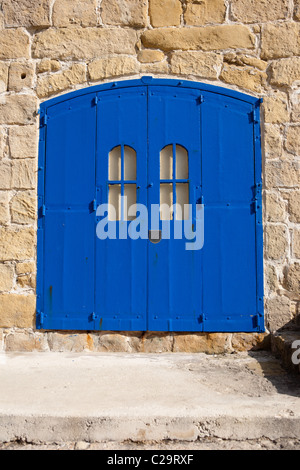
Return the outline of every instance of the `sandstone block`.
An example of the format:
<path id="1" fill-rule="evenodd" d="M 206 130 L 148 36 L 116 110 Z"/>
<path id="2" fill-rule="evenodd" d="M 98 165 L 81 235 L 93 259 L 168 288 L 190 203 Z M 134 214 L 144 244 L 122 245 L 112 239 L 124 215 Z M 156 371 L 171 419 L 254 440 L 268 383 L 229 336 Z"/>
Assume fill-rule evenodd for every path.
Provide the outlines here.
<path id="1" fill-rule="evenodd" d="M 145 74 L 143 73 L 150 74 L 155 73 L 168 74 L 169 72 L 169 67 L 168 63 L 165 59 L 164 61 L 153 63 L 148 63 L 140 64 L 140 73 Z"/>
<path id="2" fill-rule="evenodd" d="M 34 189 L 36 186 L 37 169 L 36 168 L 36 161 L 32 159 L 23 159 L 17 160 L 17 159 L 12 162 L 12 188 L 19 189 Z"/>
<path id="3" fill-rule="evenodd" d="M 17 280 L 17 284 L 20 288 L 29 289 L 35 289 L 36 285 L 36 276 L 33 274 L 24 274 L 26 275 L 22 275 L 18 276 Z"/>
<path id="4" fill-rule="evenodd" d="M 296 155 L 300 156 L 300 126 L 292 126 L 294 127 L 289 127 L 287 132 L 286 149 L 290 152 Z"/>
<path id="5" fill-rule="evenodd" d="M 51 0 L 17 0 L 13 1 L 9 0 L 2 0 L 2 9 L 4 16 L 4 21 L 6 26 L 11 27 L 22 26 L 26 27 L 37 26 L 42 27 L 50 25 L 50 6 Z"/>
<path id="6" fill-rule="evenodd" d="M 50 350 L 56 352 L 82 352 L 89 349 L 88 344 L 87 334 L 85 333 L 75 334 L 77 333 L 62 333 L 52 332 L 48 334 L 48 342 Z"/>
<path id="7" fill-rule="evenodd" d="M 265 265 L 264 277 L 265 285 L 265 290 L 274 293 L 277 291 L 278 287 L 278 278 L 277 273 L 275 267 L 271 264 L 269 265 Z"/>
<path id="8" fill-rule="evenodd" d="M 61 68 L 60 62 L 59 61 L 45 58 L 46 59 L 42 59 L 37 66 L 37 73 L 52 72 L 56 72 L 60 70 Z"/>
<path id="9" fill-rule="evenodd" d="M 252 67 L 246 67 L 240 68 L 232 66 L 224 66 L 220 76 L 221 80 L 227 83 L 232 84 L 244 89 L 259 93 L 263 91 L 267 77 L 266 73 L 257 70 Z"/>
<path id="10" fill-rule="evenodd" d="M 288 187 L 292 188 L 294 187 L 299 188 L 300 171 L 300 167 L 298 162 L 280 161 L 275 161 L 271 160 L 271 161 L 266 162 L 265 170 L 266 176 L 266 185 L 267 189 L 275 188 L 280 187 Z"/>
<path id="11" fill-rule="evenodd" d="M 289 218 L 291 222 L 296 223 L 300 223 L 300 191 L 293 191 L 285 194 L 286 199 L 287 197 L 288 203 L 288 208 Z"/>
<path id="12" fill-rule="evenodd" d="M 300 24 L 290 22 L 286 23 L 268 24 L 264 26 L 262 34 L 262 50 L 261 55 L 262 59 L 273 59 L 289 57 L 291 56 L 300 54 L 300 43 L 298 39 L 300 32 Z"/>
<path id="13" fill-rule="evenodd" d="M 296 258 L 300 259 L 300 229 L 296 229 L 296 227 L 293 231 L 293 237 L 292 248 L 293 256 Z"/>
<path id="14" fill-rule="evenodd" d="M 285 208 L 286 206 L 284 201 L 280 197 L 277 193 L 267 193 L 266 196 L 266 215 L 267 221 L 274 222 L 284 222 L 285 220 L 286 215 Z"/>
<path id="15" fill-rule="evenodd" d="M 9 205 L 9 195 L 7 191 L 0 191 L 0 225 L 6 225 L 10 222 Z M 0 165 L 0 173 L 1 171 L 1 163 Z"/>
<path id="16" fill-rule="evenodd" d="M 172 51 L 177 49 L 186 50 L 202 50 L 206 51 L 213 50 L 222 50 L 230 48 L 246 48 L 253 49 L 255 44 L 255 38 L 247 26 L 240 25 L 224 25 L 220 26 L 208 26 L 204 28 L 183 28 L 179 29 L 169 28 L 164 28 L 149 30 L 143 33 L 141 39 L 144 46 L 149 48 L 160 49 L 164 51 Z"/>
<path id="17" fill-rule="evenodd" d="M 18 275 L 21 274 L 27 274 L 34 273 L 36 270 L 36 266 L 34 262 L 22 262 L 16 264 L 16 272 Z"/>
<path id="18" fill-rule="evenodd" d="M 97 25 L 97 0 L 80 0 L 79 2 L 75 2 L 72 0 L 56 0 L 54 4 L 53 9 L 52 15 L 53 25 L 57 27 L 66 27 L 73 24 L 77 24 L 84 27 Z"/>
<path id="19" fill-rule="evenodd" d="M 145 0 L 102 0 L 101 5 L 101 16 L 104 24 L 113 25 L 117 25 L 137 27 L 143 27 L 147 26 L 148 18 L 147 20 L 148 10 L 148 2 Z"/>
<path id="20" fill-rule="evenodd" d="M 25 330 L 24 331 L 15 331 L 11 333 L 7 334 L 5 341 L 5 348 L 6 352 L 32 352 L 34 351 L 43 352 L 48 350 L 47 340 L 45 336 L 41 333 L 34 332 Z"/>
<path id="21" fill-rule="evenodd" d="M 37 215 L 36 200 L 36 193 L 33 191 L 21 191 L 14 196 L 11 201 L 11 219 L 13 223 L 22 224 L 30 224 L 34 223 Z"/>
<path id="22" fill-rule="evenodd" d="M 34 122 L 35 118 L 35 114 L 37 109 L 37 104 L 36 99 L 33 95 L 17 94 L 19 95 L 0 96 L 0 124 L 10 125 L 17 124 L 30 124 Z"/>
<path id="23" fill-rule="evenodd" d="M 300 0 L 294 0 L 294 20 L 299 21 L 300 21 Z"/>
<path id="24" fill-rule="evenodd" d="M 231 52 L 224 55 L 224 62 L 232 65 L 241 66 L 247 65 L 258 69 L 264 71 L 266 70 L 268 64 L 267 62 L 252 56 L 248 56 L 243 54 L 237 54 L 233 52 Z"/>
<path id="25" fill-rule="evenodd" d="M 176 352 L 196 353 L 219 354 L 223 354 L 231 351 L 230 342 L 230 334 L 226 333 L 199 333 L 195 334 L 174 334 L 174 346 L 173 351 Z"/>
<path id="26" fill-rule="evenodd" d="M 245 351 L 249 351 L 264 350 L 269 349 L 270 345 L 270 339 L 268 333 L 233 333 L 231 342 L 233 350 L 239 352 Z"/>
<path id="27" fill-rule="evenodd" d="M 15 228 L 8 228 L 1 227 L 0 230 L 1 241 L 0 250 L 0 261 L 17 260 L 25 260 L 33 258 L 35 254 L 35 232 L 33 228 L 26 227 L 17 229 Z"/>
<path id="28" fill-rule="evenodd" d="M 269 70 L 270 72 L 270 84 L 277 86 L 292 86 L 295 81 L 299 81 L 300 73 L 300 57 L 293 57 L 291 58 L 287 58 L 276 60 L 272 62 Z"/>
<path id="29" fill-rule="evenodd" d="M 267 326 L 270 331 L 273 332 L 283 327 L 289 323 L 292 319 L 291 306 L 291 301 L 286 297 L 277 295 L 273 297 L 266 300 L 266 307 L 268 322 Z"/>
<path id="30" fill-rule="evenodd" d="M 179 26 L 182 12 L 182 5 L 180 0 L 150 0 L 149 7 L 150 21 L 152 26 L 156 27 L 167 26 Z"/>
<path id="31" fill-rule="evenodd" d="M 299 299 L 300 291 L 300 263 L 294 263 L 288 267 L 285 272 L 284 287 L 289 291 L 294 294 L 296 299 Z"/>
<path id="32" fill-rule="evenodd" d="M 231 9 L 232 18 L 236 21 L 247 23 L 263 22 L 274 21 L 286 18 L 288 14 L 289 10 L 289 4 L 288 0 L 232 0 Z"/>
<path id="33" fill-rule="evenodd" d="M 135 54 L 135 47 L 137 36 L 134 30 L 114 28 L 116 29 L 100 28 L 83 28 L 74 26 L 72 27 L 57 29 L 50 28 L 36 34 L 34 40 L 32 48 L 33 53 L 33 57 L 38 58 L 50 57 L 53 59 L 74 59 L 80 60 L 84 59 L 88 60 L 115 53 Z"/>
<path id="34" fill-rule="evenodd" d="M 7 91 L 8 83 L 8 69 L 9 69 L 8 65 L 4 62 L 0 62 L 0 93 Z"/>
<path id="35" fill-rule="evenodd" d="M 138 64 L 135 58 L 131 57 L 123 56 L 118 56 L 120 57 L 115 57 L 100 59 L 94 61 L 89 64 L 88 69 L 89 75 L 91 80 L 98 80 L 115 76 L 119 76 L 138 72 Z"/>
<path id="36" fill-rule="evenodd" d="M 151 353 L 158 353 L 171 352 L 173 347 L 173 336 L 168 333 L 146 333 L 144 337 L 142 338 L 140 348 L 140 352 Z"/>
<path id="37" fill-rule="evenodd" d="M 10 189 L 11 187 L 12 171 L 10 162 L 3 161 L 1 162 L 0 163 L 0 189 Z"/>
<path id="38" fill-rule="evenodd" d="M 276 123 L 280 124 L 285 122 L 289 122 L 290 114 L 288 108 L 288 102 L 286 94 L 278 92 L 273 95 L 264 97 L 263 105 L 265 120 L 266 123 Z"/>
<path id="39" fill-rule="evenodd" d="M 14 269 L 12 265 L 6 264 L 0 264 L 0 291 L 9 291 L 13 288 L 14 278 Z"/>
<path id="40" fill-rule="evenodd" d="M 265 154 L 268 159 L 280 158 L 282 154 L 282 134 L 281 130 L 278 126 L 270 124 L 266 124 L 264 131 L 264 142 Z"/>
<path id="41" fill-rule="evenodd" d="M 15 327 L 16 328 L 29 328 L 33 327 L 35 321 L 36 301 L 35 295 L 4 294 L 0 294 L 0 327 L 3 328 Z"/>
<path id="42" fill-rule="evenodd" d="M 9 81 L 8 86 L 10 91 L 20 92 L 24 88 L 30 88 L 33 86 L 33 82 L 35 73 L 35 66 L 33 63 L 25 62 L 14 62 L 10 65 L 9 72 Z"/>
<path id="43" fill-rule="evenodd" d="M 30 125 L 28 126 L 14 126 L 9 129 L 9 144 L 10 154 L 11 158 L 23 158 L 36 158 L 38 151 L 38 131 L 35 125 Z"/>
<path id="44" fill-rule="evenodd" d="M 105 351 L 114 352 L 138 352 L 140 343 L 140 333 L 135 334 L 134 332 L 128 333 L 121 333 L 123 332 L 117 333 L 103 332 L 99 335 L 98 340 L 97 351 L 102 352 L 107 352 Z"/>
<path id="45" fill-rule="evenodd" d="M 74 85 L 84 83 L 86 80 L 86 66 L 83 64 L 73 64 L 71 68 L 67 70 L 60 73 L 55 74 L 48 76 L 43 76 L 38 79 L 37 90 L 37 95 L 41 98 L 63 91 L 70 88 Z"/>
<path id="46" fill-rule="evenodd" d="M 0 59 L 7 59 L 30 58 L 29 37 L 24 29 L 20 28 L 21 29 L 8 29 L 0 30 Z"/>
<path id="47" fill-rule="evenodd" d="M 286 226 L 282 225 L 268 225 L 265 227 L 266 239 L 266 249 L 267 255 L 269 259 L 277 260 L 282 259 L 286 256 L 288 246 L 287 235 L 287 230 Z"/>
<path id="48" fill-rule="evenodd" d="M 165 56 L 163 52 L 154 50 L 145 50 L 147 49 L 139 51 L 139 52 L 137 57 L 139 62 L 144 63 L 148 63 L 159 62 L 163 60 Z"/>
<path id="49" fill-rule="evenodd" d="M 181 74 L 185 75 L 190 74 L 209 79 L 217 79 L 219 72 L 220 72 L 223 60 L 221 56 L 217 54 L 213 53 L 193 52 L 186 51 L 184 52 L 177 52 L 172 54 L 170 63 L 171 65 L 171 72 L 175 74 Z"/>
<path id="50" fill-rule="evenodd" d="M 204 0 L 197 3 L 187 3 L 185 12 L 184 13 L 184 20 L 186 25 L 200 26 L 209 23 L 223 23 L 225 19 L 226 11 L 226 6 L 224 0 Z"/>

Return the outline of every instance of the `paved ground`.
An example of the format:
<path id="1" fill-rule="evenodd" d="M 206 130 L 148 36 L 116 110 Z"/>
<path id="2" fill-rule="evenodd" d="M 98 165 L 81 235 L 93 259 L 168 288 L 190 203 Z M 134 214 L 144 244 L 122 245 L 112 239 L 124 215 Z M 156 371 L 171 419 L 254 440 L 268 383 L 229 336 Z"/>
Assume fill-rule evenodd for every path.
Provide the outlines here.
<path id="1" fill-rule="evenodd" d="M 215 356 L 200 354 L 87 354 L 52 353 L 0 354 L 0 449 L 38 449 L 42 448 L 63 449 L 178 449 L 221 449 L 225 448 L 300 449 L 300 378 L 287 373 L 276 359 L 266 352 L 247 353 Z"/>

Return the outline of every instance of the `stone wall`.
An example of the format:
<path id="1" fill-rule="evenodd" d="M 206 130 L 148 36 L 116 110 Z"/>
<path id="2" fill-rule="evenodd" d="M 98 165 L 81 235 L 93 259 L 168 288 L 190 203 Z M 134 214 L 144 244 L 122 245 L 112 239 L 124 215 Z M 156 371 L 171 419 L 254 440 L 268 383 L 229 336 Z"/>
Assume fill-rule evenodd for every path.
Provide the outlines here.
<path id="1" fill-rule="evenodd" d="M 139 77 L 145 74 L 161 77 L 177 77 L 199 81 L 242 91 L 264 99 L 262 120 L 263 144 L 265 304 L 267 329 L 273 331 L 296 322 L 300 303 L 300 175 L 299 166 L 300 142 L 300 0 L 76 0 L 0 0 L 0 288 L 0 348 L 13 349 L 14 337 L 33 345 L 31 349 L 50 348 L 59 341 L 59 333 L 41 333 L 35 331 L 36 222 L 38 113 L 39 103 L 53 96 L 106 81 Z M 176 350 L 176 341 L 182 342 L 182 335 L 171 335 L 169 350 Z M 223 335 L 222 341 L 232 347 L 234 335 Z M 79 337 L 85 345 L 91 335 L 70 335 L 62 337 Z M 127 344 L 133 344 L 132 335 L 128 335 Z M 208 341 L 208 335 L 195 335 Z M 94 344 L 99 344 L 102 333 Z"/>

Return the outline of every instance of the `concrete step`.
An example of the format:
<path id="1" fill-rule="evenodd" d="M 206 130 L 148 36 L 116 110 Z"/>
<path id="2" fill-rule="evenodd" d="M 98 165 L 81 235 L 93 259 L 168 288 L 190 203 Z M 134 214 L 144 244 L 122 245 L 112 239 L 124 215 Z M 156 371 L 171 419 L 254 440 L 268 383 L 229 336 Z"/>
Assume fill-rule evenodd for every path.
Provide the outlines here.
<path id="1" fill-rule="evenodd" d="M 161 442 L 166 440 L 181 442 L 206 440 L 249 441 L 264 439 L 272 441 L 283 439 L 300 440 L 300 377 L 289 373 L 281 366 L 280 361 L 267 351 L 217 355 L 195 354 L 154 354 L 98 353 L 89 354 L 43 353 L 0 354 L 0 442 L 22 441 L 27 443 L 100 442 Z"/>
<path id="2" fill-rule="evenodd" d="M 272 335 L 271 336 L 271 350 L 276 357 L 280 358 L 284 367 L 296 373 L 300 373 L 300 331 L 294 330 L 285 330 L 287 331 L 278 332 Z"/>

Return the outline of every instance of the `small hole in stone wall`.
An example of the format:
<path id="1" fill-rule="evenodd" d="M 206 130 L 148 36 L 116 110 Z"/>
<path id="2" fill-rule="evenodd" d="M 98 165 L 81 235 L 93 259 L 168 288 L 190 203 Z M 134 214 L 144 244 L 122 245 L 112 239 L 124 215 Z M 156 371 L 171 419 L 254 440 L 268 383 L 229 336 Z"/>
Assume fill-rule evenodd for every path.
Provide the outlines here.
<path id="1" fill-rule="evenodd" d="M 22 80 L 26 78 L 26 73 L 22 73 L 21 76 L 21 78 Z"/>

